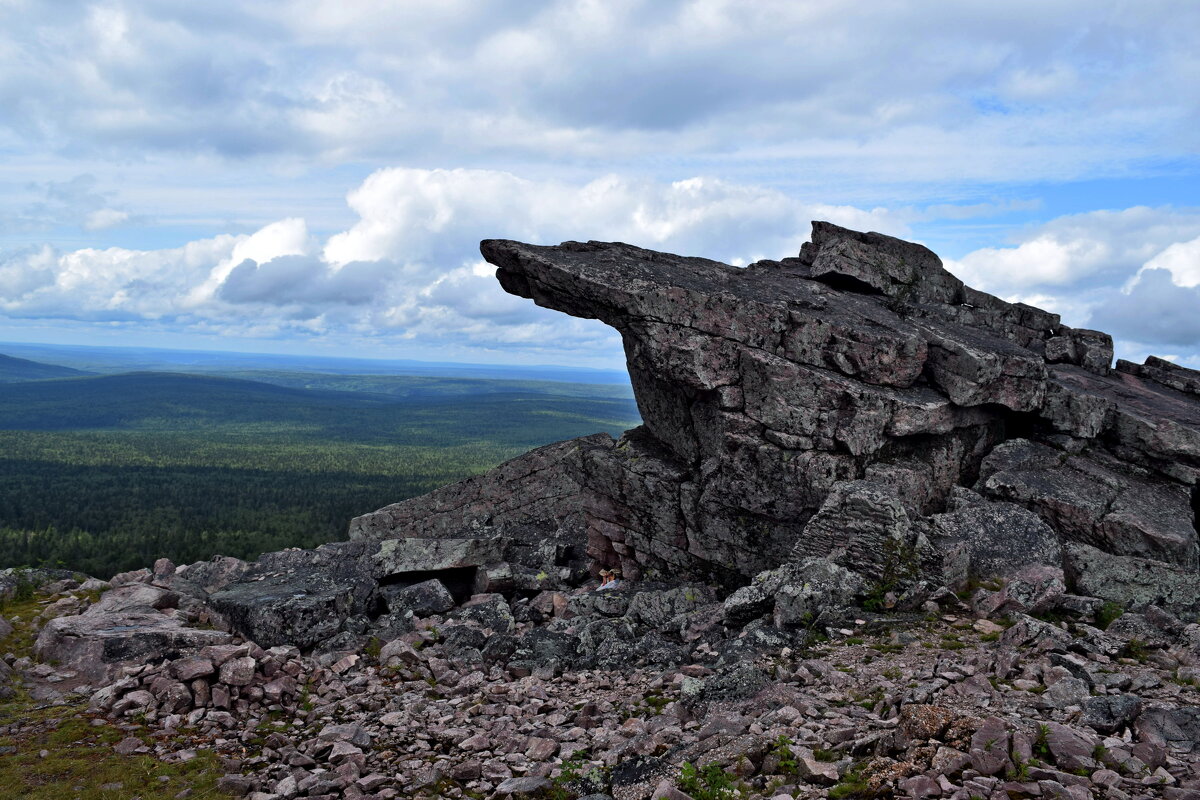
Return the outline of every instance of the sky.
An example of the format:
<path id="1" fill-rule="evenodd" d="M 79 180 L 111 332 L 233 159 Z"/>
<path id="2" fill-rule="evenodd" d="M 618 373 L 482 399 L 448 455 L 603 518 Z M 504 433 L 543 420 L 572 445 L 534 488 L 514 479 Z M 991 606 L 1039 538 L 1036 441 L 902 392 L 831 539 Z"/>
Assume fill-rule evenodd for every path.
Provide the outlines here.
<path id="1" fill-rule="evenodd" d="M 920 241 L 939 253 L 950 270 L 975 287 L 1055 311 L 1068 324 L 1111 332 L 1120 357 L 1141 361 L 1149 352 L 1200 368 L 1200 4 L 1190 0 L 861 0 L 693 0 L 506 0 L 236 0 L 111 2 L 0 0 L 0 340 L 604 367 L 623 366 L 619 338 L 599 322 L 572 319 L 503 293 L 477 251 L 481 238 L 612 240 L 739 264 L 796 254 L 814 218 Z"/>

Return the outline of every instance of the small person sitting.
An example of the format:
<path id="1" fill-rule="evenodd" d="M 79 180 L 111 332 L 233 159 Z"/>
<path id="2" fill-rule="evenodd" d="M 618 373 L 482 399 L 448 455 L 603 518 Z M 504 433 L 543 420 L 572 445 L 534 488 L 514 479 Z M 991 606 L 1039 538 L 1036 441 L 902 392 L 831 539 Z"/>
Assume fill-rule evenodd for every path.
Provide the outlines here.
<path id="1" fill-rule="evenodd" d="M 605 569 L 600 571 L 601 583 L 595 591 L 614 589 L 620 585 L 620 578 L 621 574 L 620 569 Z"/>
<path id="2" fill-rule="evenodd" d="M 620 569 L 615 568 L 610 570 L 609 571 L 609 583 L 603 588 L 610 589 L 615 589 L 621 584 L 621 573 Z"/>
<path id="3" fill-rule="evenodd" d="M 604 590 L 610 587 L 614 580 L 612 571 L 608 569 L 601 569 L 599 575 L 601 582 L 595 591 L 599 591 Z"/>

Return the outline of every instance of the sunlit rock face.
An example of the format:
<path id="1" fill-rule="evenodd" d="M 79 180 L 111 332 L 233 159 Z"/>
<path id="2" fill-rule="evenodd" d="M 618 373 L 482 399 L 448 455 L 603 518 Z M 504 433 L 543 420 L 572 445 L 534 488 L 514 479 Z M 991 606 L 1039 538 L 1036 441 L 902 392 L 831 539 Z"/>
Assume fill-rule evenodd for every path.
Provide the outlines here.
<path id="1" fill-rule="evenodd" d="M 944 269 L 938 257 L 922 245 L 818 222 L 799 256 L 738 267 L 615 243 L 569 242 L 550 247 L 487 239 L 480 247 L 506 291 L 575 316 L 599 319 L 621 332 L 643 424 L 611 447 L 582 448 L 575 473 L 593 559 L 622 565 L 628 576 L 690 575 L 739 585 L 761 570 L 811 557 L 824 557 L 875 581 L 924 580 L 934 584 L 1036 564 L 1064 569 L 1096 594 L 1121 594 L 1121 576 L 1150 561 L 1176 576 L 1197 572 L 1196 511 L 1200 470 L 1200 374 L 1157 359 L 1112 367 L 1111 337 L 1062 325 L 1057 315 L 971 289 Z"/>

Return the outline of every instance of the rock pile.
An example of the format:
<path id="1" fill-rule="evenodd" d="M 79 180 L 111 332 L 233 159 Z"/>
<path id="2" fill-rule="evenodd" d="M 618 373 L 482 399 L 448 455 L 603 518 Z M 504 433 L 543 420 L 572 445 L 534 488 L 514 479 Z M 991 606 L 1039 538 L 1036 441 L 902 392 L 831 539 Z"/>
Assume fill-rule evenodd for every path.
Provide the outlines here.
<path id="1" fill-rule="evenodd" d="M 1109 621 L 1082 616 L 1055 624 L 1016 612 L 988 619 L 996 592 L 982 587 L 965 601 L 952 596 L 923 616 L 844 609 L 836 627 L 781 630 L 730 621 L 727 610 L 741 605 L 688 591 L 629 584 L 615 591 L 569 594 L 558 616 L 516 623 L 522 612 L 496 596 L 474 598 L 487 614 L 417 617 L 410 633 L 360 652 L 308 657 L 292 646 L 265 648 L 239 638 L 176 657 L 129 665 L 107 686 L 73 686 L 96 718 L 126 729 L 117 754 L 151 753 L 167 761 L 192 759 L 202 747 L 224 755 L 223 791 L 260 800 L 323 798 L 608 796 L 622 800 L 688 797 L 727 785 L 726 797 L 1047 797 L 1192 800 L 1200 794 L 1200 628 L 1153 606 Z M 19 659 L 11 665 L 28 688 L 70 685 L 75 672 Z M 72 607 L 70 596 L 47 602 L 46 617 Z M 662 647 L 627 646 L 656 631 Z"/>

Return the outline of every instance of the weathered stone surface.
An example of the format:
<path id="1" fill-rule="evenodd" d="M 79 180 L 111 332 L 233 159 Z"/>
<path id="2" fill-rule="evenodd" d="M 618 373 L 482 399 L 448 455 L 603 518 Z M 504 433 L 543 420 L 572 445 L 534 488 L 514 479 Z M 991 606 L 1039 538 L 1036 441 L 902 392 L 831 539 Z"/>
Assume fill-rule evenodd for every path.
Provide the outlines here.
<path id="1" fill-rule="evenodd" d="M 382 541 L 372 557 L 377 574 L 381 576 L 419 572 L 430 572 L 467 567 L 478 567 L 488 563 L 503 560 L 502 543 L 494 538 L 462 538 L 446 539 L 396 538 Z"/>
<path id="2" fill-rule="evenodd" d="M 118 674 L 123 665 L 178 657 L 206 646 L 228 642 L 231 636 L 225 632 L 187 627 L 178 618 L 165 615 L 151 609 L 144 608 L 117 612 L 94 611 L 90 608 L 81 615 L 60 617 L 46 623 L 36 641 L 34 651 L 41 660 L 55 662 L 78 672 L 97 684 L 111 682 Z"/>
<path id="3" fill-rule="evenodd" d="M 1198 545 L 1189 491 L 1184 486 L 1162 479 L 1155 479 L 1130 466 L 1122 466 L 1110 457 L 1076 456 L 1019 438 L 998 447 L 984 460 L 979 487 L 986 495 L 1022 504 L 1044 519 L 1067 540 L 1095 546 L 1113 554 L 1164 561 L 1194 571 L 1197 565 Z"/>
<path id="4" fill-rule="evenodd" d="M 937 547 L 944 551 L 960 548 L 964 551 L 965 564 L 971 576 L 981 578 L 1009 577 L 1030 564 L 1061 566 L 1062 562 L 1062 547 L 1056 532 L 1036 515 L 1022 507 L 1011 503 L 982 501 L 963 505 L 953 512 L 932 516 L 933 536 Z"/>
<path id="5" fill-rule="evenodd" d="M 613 440 L 605 433 L 589 437 L 547 445 L 511 460 L 488 472 L 445 487 L 423 496 L 389 506 L 350 521 L 350 539 L 391 539 L 415 536 L 426 538 L 457 538 L 466 532 L 498 524 L 558 519 L 581 513 L 577 501 L 581 488 L 578 481 L 581 453 L 591 447 L 609 448 Z"/>
<path id="6" fill-rule="evenodd" d="M 1084 544 L 1068 544 L 1066 548 L 1067 573 L 1076 593 L 1105 599 L 1129 608 L 1139 608 L 1153 604 L 1182 614 L 1200 614 L 1200 581 L 1195 573 L 1164 562 L 1127 556 L 1116 556 Z"/>
<path id="7" fill-rule="evenodd" d="M 1136 731 L 1139 738 L 1153 744 L 1164 745 L 1172 750 L 1193 753 L 1200 749 L 1200 708 L 1194 707 L 1172 709 L 1166 708 L 1151 708 L 1142 713 L 1136 724 Z"/>
<path id="8" fill-rule="evenodd" d="M 1115 734 L 1132 724 L 1141 712 L 1143 705 L 1141 698 L 1135 695 L 1120 694 L 1089 698 L 1083 704 L 1081 723 L 1103 734 Z"/>
<path id="9" fill-rule="evenodd" d="M 408 612 L 418 617 L 423 617 L 448 611 L 455 606 L 454 599 L 443 583 L 435 578 L 404 587 L 384 587 L 380 593 L 387 605 L 389 612 L 394 614 Z"/>
<path id="10" fill-rule="evenodd" d="M 859 574 L 826 559 L 810 558 L 798 564 L 790 564 L 758 578 L 766 590 L 775 596 L 774 621 L 778 627 L 809 625 L 823 612 L 851 606 L 865 589 L 865 581 Z"/>
<path id="11" fill-rule="evenodd" d="M 209 603 L 229 620 L 234 627 L 264 647 L 287 644 L 308 648 L 328 640 L 340 631 L 345 620 L 363 612 L 375 595 L 377 584 L 364 557 L 366 549 L 359 543 L 337 543 L 311 551 L 289 550 L 264 556 L 239 580 L 228 584 L 210 596 Z"/>
<path id="12" fill-rule="evenodd" d="M 1172 564 L 1193 575 L 1200 565 L 1191 489 L 1200 474 L 1200 415 L 1195 374 L 1157 361 L 1111 372 L 1112 340 L 1103 333 L 1065 327 L 1055 315 L 971 290 L 943 269 L 936 256 L 919 245 L 815 222 L 812 239 L 797 258 L 759 262 L 744 269 L 617 244 L 568 242 L 552 248 L 489 239 L 480 246 L 505 290 L 576 316 L 601 319 L 621 332 L 644 425 L 616 445 L 584 454 L 581 483 L 592 558 L 621 565 L 633 577 L 684 574 L 744 585 L 752 574 L 793 558 L 826 557 L 876 581 L 895 582 L 887 550 L 908 554 L 921 563 L 911 576 L 953 582 L 970 574 L 1008 577 L 1029 564 L 1063 568 L 1063 541 L 1088 545 L 1110 554 Z M 740 623 L 771 604 L 751 591 L 732 600 L 729 619 Z M 975 482 L 979 503 L 947 509 L 951 492 Z"/>

